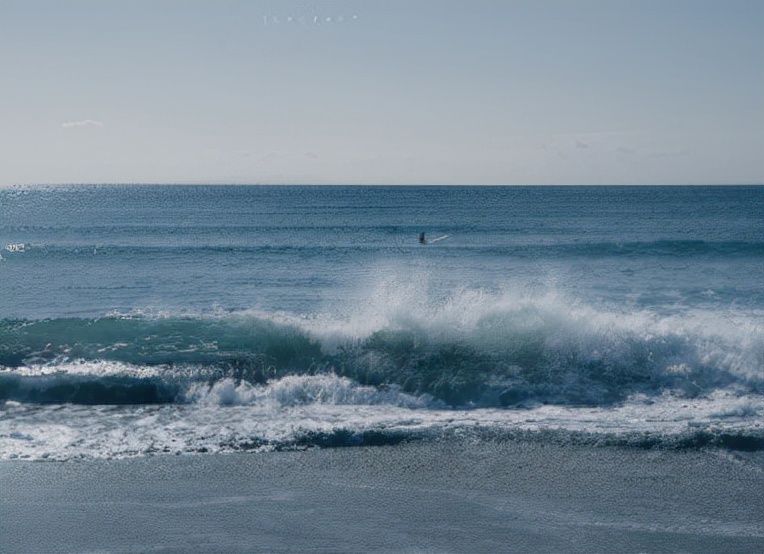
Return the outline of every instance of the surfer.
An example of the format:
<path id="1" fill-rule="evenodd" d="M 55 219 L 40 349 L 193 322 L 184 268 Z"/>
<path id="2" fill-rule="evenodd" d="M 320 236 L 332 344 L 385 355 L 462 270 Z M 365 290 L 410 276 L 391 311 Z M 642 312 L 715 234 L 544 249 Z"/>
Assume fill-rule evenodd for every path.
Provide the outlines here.
<path id="1" fill-rule="evenodd" d="M 439 236 L 433 239 L 428 240 L 425 238 L 425 234 L 426 233 L 422 232 L 419 235 L 419 243 L 424 245 L 425 244 L 433 244 L 441 241 L 445 239 L 449 238 L 449 235 L 445 235 Z"/>

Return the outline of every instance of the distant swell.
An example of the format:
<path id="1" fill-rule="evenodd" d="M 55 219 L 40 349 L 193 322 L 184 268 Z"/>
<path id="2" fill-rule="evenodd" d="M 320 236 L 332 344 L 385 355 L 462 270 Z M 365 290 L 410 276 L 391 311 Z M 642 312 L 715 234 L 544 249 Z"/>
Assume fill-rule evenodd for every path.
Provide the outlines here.
<path id="1" fill-rule="evenodd" d="M 603 242 L 555 242 L 548 244 L 524 244 L 493 246 L 474 244 L 445 243 L 450 252 L 480 253 L 519 258 L 545 259 L 576 258 L 594 259 L 606 257 L 624 258 L 665 257 L 692 258 L 701 257 L 738 257 L 755 258 L 764 257 L 764 242 L 752 241 L 657 240 L 653 241 Z M 190 256 L 197 257 L 217 254 L 245 256 L 255 256 L 299 253 L 306 256 L 325 256 L 332 253 L 369 250 L 376 251 L 379 246 L 354 243 L 310 244 L 285 242 L 281 244 L 264 244 L 256 245 L 234 244 L 229 240 L 219 244 L 202 244 L 189 240 L 177 239 L 184 236 L 185 229 L 161 227 L 161 232 L 150 227 L 140 229 L 141 233 L 154 238 L 172 237 L 174 242 L 150 244 L 113 243 L 98 241 L 69 244 L 45 243 L 26 243 L 22 254 L 26 257 L 113 256 Z M 336 233 L 340 236 L 351 235 L 356 231 L 354 227 L 323 229 Z M 275 232 L 282 229 L 278 227 L 256 228 L 250 232 Z M 402 244 L 398 242 L 388 248 L 417 247 L 416 242 Z M 380 234 L 390 232 L 389 228 L 370 228 L 365 230 Z M 412 228 L 408 235 L 415 235 L 418 229 Z M 289 227 L 293 231 L 300 227 Z"/>

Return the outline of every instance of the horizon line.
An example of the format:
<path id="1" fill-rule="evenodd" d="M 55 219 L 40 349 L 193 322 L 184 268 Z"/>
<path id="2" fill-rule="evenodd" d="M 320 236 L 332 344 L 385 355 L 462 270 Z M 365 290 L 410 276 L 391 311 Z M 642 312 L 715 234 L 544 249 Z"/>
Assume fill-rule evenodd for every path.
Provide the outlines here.
<path id="1" fill-rule="evenodd" d="M 0 184 L 0 189 L 7 188 L 33 187 L 100 186 L 255 186 L 338 187 L 344 186 L 355 187 L 500 187 L 647 187 L 698 187 L 721 186 L 764 186 L 764 182 L 721 183 L 717 182 L 697 183 L 610 183 L 606 184 L 566 183 L 515 184 L 462 183 L 458 184 L 434 183 L 334 183 L 327 182 L 317 183 L 279 183 L 257 182 L 199 181 L 186 182 L 182 181 L 156 182 L 129 181 L 119 182 L 48 182 Z"/>

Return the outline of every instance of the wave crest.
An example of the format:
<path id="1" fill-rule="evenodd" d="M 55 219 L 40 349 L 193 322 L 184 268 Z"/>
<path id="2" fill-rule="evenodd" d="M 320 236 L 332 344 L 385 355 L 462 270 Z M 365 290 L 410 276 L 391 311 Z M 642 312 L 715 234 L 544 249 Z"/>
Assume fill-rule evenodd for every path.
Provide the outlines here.
<path id="1" fill-rule="evenodd" d="M 602 405 L 620 402 L 635 392 L 656 396 L 668 390 L 690 398 L 733 387 L 756 395 L 764 392 L 764 336 L 760 323 L 762 314 L 729 309 L 719 312 L 698 310 L 664 316 L 647 311 L 605 311 L 551 294 L 542 297 L 464 290 L 435 302 L 417 290 L 388 284 L 369 295 L 364 309 L 350 317 L 297 317 L 251 312 L 229 313 L 195 317 L 114 316 L 96 319 L 65 319 L 34 321 L 5 320 L 0 322 L 0 386 L 0 399 L 48 402 L 81 402 L 83 398 L 110 403 L 183 401 L 189 388 L 212 390 L 218 402 L 236 404 L 257 393 L 255 386 L 277 381 L 287 387 L 289 376 L 316 376 L 300 383 L 305 399 L 330 394 L 339 399 L 353 387 L 336 380 L 326 389 L 331 375 L 381 393 L 395 390 L 413 396 L 429 395 L 452 406 L 530 406 L 539 404 Z M 311 390 L 307 383 L 325 388 Z M 295 388 L 288 394 L 299 397 Z"/>

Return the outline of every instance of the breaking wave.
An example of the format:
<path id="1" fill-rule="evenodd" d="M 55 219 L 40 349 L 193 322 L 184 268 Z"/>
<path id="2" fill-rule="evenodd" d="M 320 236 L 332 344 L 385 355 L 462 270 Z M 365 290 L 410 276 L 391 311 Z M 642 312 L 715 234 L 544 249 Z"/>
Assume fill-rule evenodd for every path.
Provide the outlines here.
<path id="1" fill-rule="evenodd" d="M 667 391 L 692 399 L 725 388 L 758 395 L 764 391 L 764 333 L 761 326 L 762 314 L 727 309 L 724 313 L 699 310 L 665 316 L 645 311 L 602 311 L 552 295 L 528 299 L 509 294 L 490 294 L 475 290 L 459 292 L 435 304 L 404 294 L 372 294 L 363 310 L 345 317 L 276 315 L 251 311 L 190 317 L 138 314 L 115 314 L 97 319 L 2 320 L 0 328 L 0 400 L 40 403 L 110 404 L 185 403 L 201 399 L 200 390 L 219 391 L 221 397 L 242 398 L 255 393 L 249 388 L 293 376 L 338 377 L 382 395 L 392 390 L 414 397 L 428 397 L 451 407 L 525 407 L 543 404 L 568 405 L 613 405 L 634 394 L 659 395 Z M 337 389 L 329 396 L 346 399 Z"/>

